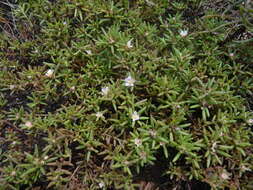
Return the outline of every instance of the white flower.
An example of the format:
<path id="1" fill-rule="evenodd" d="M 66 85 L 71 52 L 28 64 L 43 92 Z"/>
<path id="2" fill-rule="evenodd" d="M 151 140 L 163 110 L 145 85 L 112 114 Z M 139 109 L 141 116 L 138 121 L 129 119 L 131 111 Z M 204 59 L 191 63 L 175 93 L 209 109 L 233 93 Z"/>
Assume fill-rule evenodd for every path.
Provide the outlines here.
<path id="1" fill-rule="evenodd" d="M 109 92 L 110 88 L 109 90 L 109 87 L 104 87 L 101 89 L 101 93 L 103 96 L 107 96 Z"/>
<path id="2" fill-rule="evenodd" d="M 129 75 L 128 77 L 124 79 L 125 84 L 123 85 L 128 86 L 129 86 L 133 87 L 135 82 L 137 81 Z"/>
<path id="3" fill-rule="evenodd" d="M 131 43 L 133 39 L 132 39 L 127 42 L 127 46 L 129 49 L 133 47 L 132 43 Z"/>
<path id="4" fill-rule="evenodd" d="M 11 90 L 13 90 L 15 87 L 15 85 L 10 85 L 9 88 Z"/>
<path id="5" fill-rule="evenodd" d="M 85 50 L 88 55 L 92 55 L 92 54 L 91 50 Z"/>
<path id="6" fill-rule="evenodd" d="M 175 127 L 176 132 L 177 131 L 180 131 L 180 127 Z"/>
<path id="7" fill-rule="evenodd" d="M 232 175 L 225 170 L 224 169 L 220 176 L 223 180 L 226 180 L 230 179 L 230 175 Z"/>
<path id="8" fill-rule="evenodd" d="M 94 115 L 98 118 L 97 119 L 103 118 L 104 117 L 102 112 L 98 112 Z"/>
<path id="9" fill-rule="evenodd" d="M 52 69 L 48 69 L 46 73 L 45 72 L 45 76 L 50 77 L 52 77 L 54 72 L 54 70 Z"/>
<path id="10" fill-rule="evenodd" d="M 26 127 L 31 128 L 33 126 L 31 122 L 29 121 L 28 120 L 25 124 Z"/>
<path id="11" fill-rule="evenodd" d="M 62 23 L 65 25 L 68 23 L 65 21 Z"/>
<path id="12" fill-rule="evenodd" d="M 132 120 L 132 121 L 136 121 L 140 119 L 140 118 L 139 114 L 135 111 L 134 111 L 131 116 Z"/>
<path id="13" fill-rule="evenodd" d="M 154 130 L 149 130 L 149 134 L 153 137 L 155 137 L 157 134 L 158 133 Z"/>
<path id="14" fill-rule="evenodd" d="M 44 160 L 47 160 L 49 157 L 46 155 L 44 158 Z"/>
<path id="15" fill-rule="evenodd" d="M 14 172 L 13 170 L 11 173 L 11 176 L 15 176 L 16 174 L 15 170 Z"/>
<path id="16" fill-rule="evenodd" d="M 179 33 L 181 37 L 186 37 L 188 34 L 188 30 L 180 30 Z"/>
<path id="17" fill-rule="evenodd" d="M 142 140 L 137 138 L 134 140 L 135 145 L 138 147 L 142 145 Z"/>
<path id="18" fill-rule="evenodd" d="M 249 125 L 253 125 L 253 119 L 250 119 L 247 121 Z"/>
<path id="19" fill-rule="evenodd" d="M 105 186 L 104 182 L 100 182 L 99 185 L 100 188 L 103 188 Z"/>
<path id="20" fill-rule="evenodd" d="M 180 105 L 176 105 L 176 108 L 179 109 L 182 107 Z"/>
<path id="21" fill-rule="evenodd" d="M 70 87 L 71 92 L 72 91 L 75 91 L 76 87 L 75 89 L 75 86 L 74 86 Z"/>
<path id="22" fill-rule="evenodd" d="M 45 163 L 45 161 L 41 160 L 40 162 L 43 166 Z"/>
<path id="23" fill-rule="evenodd" d="M 234 53 L 229 53 L 230 58 L 231 57 L 234 57 Z"/>

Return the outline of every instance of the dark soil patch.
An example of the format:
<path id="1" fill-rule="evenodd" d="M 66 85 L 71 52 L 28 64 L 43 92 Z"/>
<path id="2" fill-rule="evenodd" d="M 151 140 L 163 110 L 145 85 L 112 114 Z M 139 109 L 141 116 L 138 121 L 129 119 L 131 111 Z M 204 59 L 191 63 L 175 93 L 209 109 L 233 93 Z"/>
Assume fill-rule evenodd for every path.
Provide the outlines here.
<path id="1" fill-rule="evenodd" d="M 170 160 L 174 157 L 176 153 L 175 150 L 171 150 L 169 154 L 170 156 L 170 158 L 165 158 L 162 148 L 161 150 L 160 148 L 156 156 L 154 157 L 159 158 L 155 161 L 154 165 L 150 165 L 146 166 L 140 170 L 140 174 L 138 174 L 134 177 L 134 181 L 138 183 L 143 183 L 143 182 L 147 184 L 150 183 L 152 183 L 155 188 L 159 187 L 160 190 L 166 189 L 167 188 L 168 176 L 163 175 L 166 170 L 167 169 L 168 169 L 169 160 Z"/>
<path id="2" fill-rule="evenodd" d="M 12 92 L 11 91 L 11 90 L 6 91 L 3 93 L 5 101 L 6 99 L 7 101 L 6 105 L 2 108 L 2 110 L 9 111 L 16 108 L 17 109 L 21 109 L 19 108 L 23 107 L 25 111 L 29 111 L 29 108 L 27 104 L 30 102 L 28 98 L 28 97 L 31 93 L 32 92 L 28 89 L 29 90 L 23 90 Z"/>

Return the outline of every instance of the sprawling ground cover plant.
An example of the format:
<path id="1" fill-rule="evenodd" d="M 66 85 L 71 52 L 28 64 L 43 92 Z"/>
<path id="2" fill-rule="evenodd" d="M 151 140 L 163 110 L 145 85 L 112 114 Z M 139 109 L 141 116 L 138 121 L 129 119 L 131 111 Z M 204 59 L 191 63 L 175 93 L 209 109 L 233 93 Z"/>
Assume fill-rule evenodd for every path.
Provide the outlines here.
<path id="1" fill-rule="evenodd" d="M 0 189 L 157 189 L 253 189 L 253 143 L 252 127 L 253 123 L 252 80 L 253 71 L 252 6 L 250 1 L 232 0 L 228 1 L 190 0 L 186 1 L 144 0 L 54 0 L 23 0 L 10 2 L 6 0 L 1 2 L 0 21 L 1 26 L 0 45 L 0 144 Z"/>

